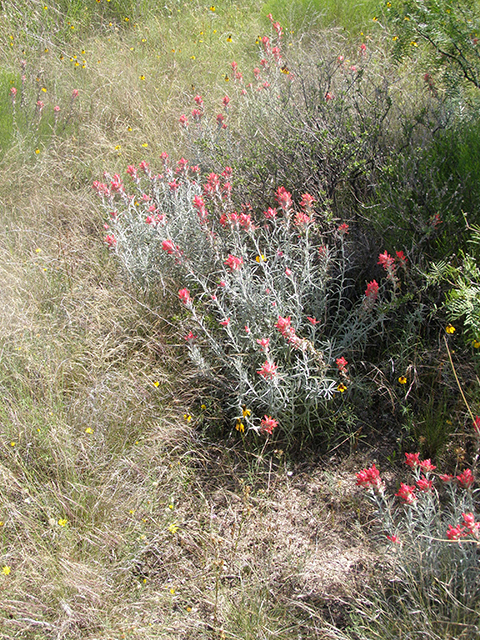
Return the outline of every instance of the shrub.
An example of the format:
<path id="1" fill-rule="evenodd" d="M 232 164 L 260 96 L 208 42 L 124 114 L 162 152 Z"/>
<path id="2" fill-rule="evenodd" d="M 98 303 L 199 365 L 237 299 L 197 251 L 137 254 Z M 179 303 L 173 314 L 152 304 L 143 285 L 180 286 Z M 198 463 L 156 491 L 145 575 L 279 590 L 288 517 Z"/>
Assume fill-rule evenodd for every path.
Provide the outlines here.
<path id="1" fill-rule="evenodd" d="M 391 22 L 395 31 L 394 39 L 397 56 L 408 55 L 415 51 L 420 43 L 424 43 L 431 54 L 431 60 L 434 65 L 445 70 L 444 77 L 452 91 L 458 93 L 458 82 L 461 78 L 478 88 L 480 87 L 480 71 L 478 47 L 480 27 L 480 15 L 477 3 L 464 0 L 453 2 L 446 0 L 395 0 L 387 4 L 386 15 Z"/>
<path id="2" fill-rule="evenodd" d="M 399 283 L 395 265 L 405 259 L 400 251 L 396 260 L 386 253 L 379 260 L 387 274 L 387 281 L 380 287 L 375 280 L 369 282 L 364 296 L 356 300 L 349 274 L 348 224 L 338 225 L 316 208 L 314 198 L 305 193 L 298 204 L 283 186 L 276 190 L 276 205 L 261 213 L 239 199 L 232 185 L 232 170 L 228 167 L 219 175 L 211 173 L 202 187 L 197 166 L 192 167 L 182 158 L 173 169 L 164 153 L 164 166 L 162 175 L 156 175 L 144 161 L 138 169 L 130 165 L 127 170 L 135 189 L 135 195 L 128 195 L 119 175 L 107 176 L 108 184 L 96 182 L 94 186 L 110 213 L 111 220 L 106 242 L 116 253 L 127 275 L 150 291 L 160 286 L 171 295 L 178 291 L 183 320 L 176 319 L 179 329 L 183 329 L 190 357 L 202 378 L 220 388 L 225 407 L 241 432 L 249 429 L 269 434 L 278 423 L 289 440 L 299 435 L 319 436 L 320 426 L 327 402 L 350 386 L 351 380 L 347 358 L 359 357 L 367 341 L 395 304 Z"/>

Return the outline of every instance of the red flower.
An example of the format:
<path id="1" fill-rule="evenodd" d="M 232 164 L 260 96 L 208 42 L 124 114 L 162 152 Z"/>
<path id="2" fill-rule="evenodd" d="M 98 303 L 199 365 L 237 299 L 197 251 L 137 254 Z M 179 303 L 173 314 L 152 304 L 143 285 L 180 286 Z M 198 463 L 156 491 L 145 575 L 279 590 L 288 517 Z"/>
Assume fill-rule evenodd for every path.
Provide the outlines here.
<path id="1" fill-rule="evenodd" d="M 480 522 L 475 522 L 474 513 L 462 513 L 463 519 L 464 519 L 464 523 L 467 528 L 469 533 L 473 535 L 476 538 L 478 538 L 480 533 Z"/>
<path id="2" fill-rule="evenodd" d="M 230 322 L 230 318 L 227 318 L 223 320 L 218 323 L 222 326 L 228 326 L 228 325 Z"/>
<path id="3" fill-rule="evenodd" d="M 241 258 L 236 257 L 230 254 L 229 255 L 227 259 L 224 263 L 225 264 L 229 267 L 232 272 L 240 269 L 243 263 L 243 259 Z"/>
<path id="4" fill-rule="evenodd" d="M 412 468 L 417 467 L 415 466 L 420 465 L 419 453 L 405 453 L 406 458 L 405 463 L 406 464 Z"/>
<path id="5" fill-rule="evenodd" d="M 448 540 L 458 540 L 462 537 L 464 537 L 467 535 L 463 526 L 459 524 L 455 527 L 451 526 L 453 525 L 448 525 L 447 536 Z"/>
<path id="6" fill-rule="evenodd" d="M 348 234 L 349 232 L 349 225 L 345 223 L 344 223 L 340 225 L 337 230 L 340 236 L 343 236 Z"/>
<path id="7" fill-rule="evenodd" d="M 384 487 L 384 484 L 380 477 L 380 473 L 374 463 L 370 468 L 362 470 L 356 474 L 357 480 L 356 485 L 365 488 L 369 489 L 371 488 L 375 491 L 383 491 Z"/>
<path id="8" fill-rule="evenodd" d="M 267 350 L 269 345 L 269 338 L 264 338 L 260 339 L 257 339 L 256 342 L 260 345 L 263 350 Z"/>
<path id="9" fill-rule="evenodd" d="M 104 240 L 105 243 L 111 248 L 113 248 L 116 244 L 117 243 L 116 238 L 112 235 L 107 235 Z"/>
<path id="10" fill-rule="evenodd" d="M 257 369 L 257 373 L 265 378 L 270 380 L 274 378 L 276 375 L 276 371 L 278 367 L 272 362 L 266 361 L 258 371 Z"/>
<path id="11" fill-rule="evenodd" d="M 400 544 L 400 539 L 395 535 L 387 535 L 387 539 L 394 543 L 399 544 Z"/>
<path id="12" fill-rule="evenodd" d="M 348 361 L 343 357 L 336 359 L 336 364 L 338 368 L 339 372 L 346 372 Z"/>
<path id="13" fill-rule="evenodd" d="M 377 264 L 378 264 L 384 267 L 384 269 L 388 271 L 394 267 L 394 258 L 387 253 L 387 251 L 383 252 L 385 253 L 379 255 L 379 258 Z"/>
<path id="14" fill-rule="evenodd" d="M 278 188 L 275 197 L 280 207 L 285 211 L 291 207 L 293 203 L 291 194 L 292 193 L 288 192 L 283 186 Z"/>
<path id="15" fill-rule="evenodd" d="M 266 433 L 270 435 L 273 433 L 273 429 L 277 427 L 278 425 L 278 421 L 269 416 L 265 415 L 265 416 L 261 421 L 261 426 L 260 430 L 262 433 Z"/>
<path id="16" fill-rule="evenodd" d="M 311 324 L 315 326 L 317 324 L 321 322 L 314 317 L 307 317 L 307 319 Z"/>
<path id="17" fill-rule="evenodd" d="M 180 290 L 179 289 L 178 293 L 180 300 L 186 305 L 192 304 L 191 303 L 190 293 L 188 289 L 185 288 Z"/>
<path id="18" fill-rule="evenodd" d="M 420 491 L 426 492 L 431 490 L 433 485 L 433 480 L 428 480 L 424 477 L 423 477 L 416 481 L 417 486 Z"/>
<path id="19" fill-rule="evenodd" d="M 277 210 L 270 207 L 265 211 L 263 212 L 266 218 L 269 219 L 275 219 L 277 214 Z"/>
<path id="20" fill-rule="evenodd" d="M 365 291 L 365 295 L 367 299 L 375 301 L 377 299 L 379 286 L 375 279 L 367 284 L 367 287 Z"/>
<path id="21" fill-rule="evenodd" d="M 400 264 L 405 266 L 406 264 L 407 259 L 403 251 L 396 251 L 396 258 Z"/>
<path id="22" fill-rule="evenodd" d="M 176 252 L 176 248 L 172 240 L 164 240 L 162 243 L 162 249 L 166 251 L 170 255 Z"/>
<path id="23" fill-rule="evenodd" d="M 477 435 L 480 435 L 480 418 L 479 416 L 475 416 L 474 423 L 474 430 Z"/>
<path id="24" fill-rule="evenodd" d="M 470 469 L 465 469 L 463 473 L 461 475 L 457 476 L 457 480 L 461 486 L 466 487 L 464 488 L 469 488 L 474 484 L 475 480 L 475 479 Z"/>
<path id="25" fill-rule="evenodd" d="M 411 504 L 417 499 L 414 491 L 416 487 L 410 486 L 401 482 L 399 491 L 394 495 L 404 500 L 406 504 Z"/>
<path id="26" fill-rule="evenodd" d="M 188 128 L 189 122 L 188 124 L 188 119 L 186 115 L 182 114 L 179 119 L 179 124 L 185 128 Z"/>
<path id="27" fill-rule="evenodd" d="M 419 465 L 423 472 L 427 473 L 433 471 L 437 467 L 432 464 L 430 459 L 427 459 L 419 462 Z"/>
<path id="28" fill-rule="evenodd" d="M 315 203 L 315 199 L 312 196 L 308 194 L 303 194 L 301 199 L 300 206 L 303 208 L 308 208 L 306 209 L 312 208 L 313 204 Z"/>
<path id="29" fill-rule="evenodd" d="M 451 482 L 454 478 L 454 476 L 447 474 L 442 474 L 444 475 L 439 475 L 439 478 L 445 483 Z"/>

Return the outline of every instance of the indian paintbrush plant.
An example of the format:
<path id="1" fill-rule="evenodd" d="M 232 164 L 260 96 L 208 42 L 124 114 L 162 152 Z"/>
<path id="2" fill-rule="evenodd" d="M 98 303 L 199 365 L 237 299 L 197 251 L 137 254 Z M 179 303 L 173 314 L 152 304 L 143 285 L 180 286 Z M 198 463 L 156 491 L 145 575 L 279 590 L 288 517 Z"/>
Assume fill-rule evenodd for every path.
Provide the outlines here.
<path id="1" fill-rule="evenodd" d="M 394 497 L 390 496 L 375 464 L 357 473 L 357 485 L 366 489 L 369 497 L 375 508 L 375 521 L 378 533 L 391 546 L 387 561 L 392 563 L 395 577 L 393 589 L 399 602 L 408 607 L 417 606 L 432 614 L 434 624 L 445 632 L 453 625 L 468 626 L 474 618 L 472 614 L 480 595 L 479 582 L 478 555 L 480 542 L 479 501 L 479 489 L 475 488 L 476 480 L 471 469 L 467 468 L 455 475 L 439 474 L 430 459 L 421 460 L 419 453 L 406 453 L 405 463 L 409 468 L 411 477 L 401 483 Z M 415 598 L 422 598 L 422 604 Z"/>
<path id="2" fill-rule="evenodd" d="M 289 440 L 295 435 L 318 435 L 326 404 L 353 384 L 348 360 L 361 354 L 369 335 L 381 324 L 398 294 L 397 260 L 385 253 L 378 258 L 388 274 L 384 284 L 370 281 L 362 298 L 355 300 L 349 272 L 348 225 L 336 223 L 315 208 L 315 199 L 304 193 L 297 203 L 283 186 L 275 191 L 275 205 L 260 213 L 238 199 L 232 186 L 233 172 L 228 166 L 220 175 L 210 173 L 202 183 L 198 166 L 191 167 L 183 157 L 173 167 L 164 153 L 162 174 L 155 173 L 146 162 L 127 168 L 132 193 L 128 193 L 120 175 L 105 175 L 106 182 L 93 184 L 110 216 L 105 242 L 115 251 L 128 277 L 147 290 L 160 287 L 177 297 L 180 312 L 179 329 L 183 331 L 192 364 L 203 378 L 220 389 L 225 408 L 241 433 L 250 430 L 269 435 L 278 425 Z"/>

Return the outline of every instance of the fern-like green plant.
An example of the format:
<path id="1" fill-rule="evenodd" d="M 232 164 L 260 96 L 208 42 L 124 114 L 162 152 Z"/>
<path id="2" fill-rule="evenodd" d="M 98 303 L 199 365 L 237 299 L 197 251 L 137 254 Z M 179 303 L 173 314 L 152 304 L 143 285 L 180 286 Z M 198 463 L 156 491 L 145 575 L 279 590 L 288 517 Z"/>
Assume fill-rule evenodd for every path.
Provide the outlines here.
<path id="1" fill-rule="evenodd" d="M 447 291 L 443 307 L 446 311 L 449 320 L 453 322 L 461 319 L 465 328 L 468 339 L 478 342 L 480 337 L 480 269 L 478 257 L 478 252 L 474 251 L 472 255 L 460 252 L 455 265 L 443 261 L 433 264 L 428 279 L 432 283 L 448 282 L 452 287 Z M 472 236 L 470 243 L 474 249 L 480 248 L 480 227 L 471 228 Z"/>

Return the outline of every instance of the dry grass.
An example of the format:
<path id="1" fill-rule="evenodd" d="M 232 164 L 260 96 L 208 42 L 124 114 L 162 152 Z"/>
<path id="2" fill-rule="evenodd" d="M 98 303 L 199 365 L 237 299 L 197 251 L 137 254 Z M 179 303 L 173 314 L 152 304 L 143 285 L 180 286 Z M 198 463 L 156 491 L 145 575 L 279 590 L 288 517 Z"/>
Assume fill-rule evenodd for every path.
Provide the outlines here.
<path id="1" fill-rule="evenodd" d="M 216 19 L 199 6 L 186 23 L 151 17 L 135 31 L 112 31 L 59 45 L 49 41 L 50 52 L 27 49 L 29 98 L 34 105 L 36 77 L 40 76 L 49 97 L 67 113 L 72 88 L 81 90 L 67 127 L 43 142 L 37 156 L 35 130 L 22 131 L 0 165 L 0 307 L 0 567 L 11 567 L 10 575 L 0 574 L 0 638 L 34 640 L 194 638 L 323 638 L 326 632 L 321 619 L 341 624 L 340 603 L 368 570 L 371 559 L 357 516 L 359 509 L 352 479 L 354 462 L 338 471 L 301 467 L 285 461 L 281 453 L 241 454 L 233 440 L 213 447 L 194 423 L 183 420 L 192 396 L 177 329 L 163 318 L 170 301 L 153 308 L 123 281 L 113 257 L 101 243 L 104 232 L 91 181 L 141 158 L 152 159 L 165 149 L 175 156 L 186 148 L 175 127 L 179 112 L 197 90 L 222 96 L 225 70 L 232 58 L 250 63 L 248 46 L 261 29 L 259 16 L 249 13 L 244 21 L 232 7 Z M 2 54 L 7 67 L 18 72 L 17 48 Z M 68 60 L 85 47 L 87 66 L 83 71 Z M 206 43 L 200 54 L 192 40 L 204 29 Z M 225 37 L 234 33 L 232 49 Z"/>

